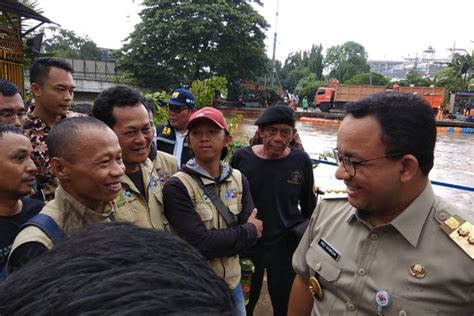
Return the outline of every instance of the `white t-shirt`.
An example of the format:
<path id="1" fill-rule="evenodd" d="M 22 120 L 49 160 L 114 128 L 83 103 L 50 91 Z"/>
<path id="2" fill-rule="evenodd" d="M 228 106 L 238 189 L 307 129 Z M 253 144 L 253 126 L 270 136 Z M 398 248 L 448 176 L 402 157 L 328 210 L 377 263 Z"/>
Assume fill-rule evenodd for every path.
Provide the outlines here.
<path id="1" fill-rule="evenodd" d="M 182 151 L 185 138 L 187 134 L 187 132 L 183 134 L 179 133 L 175 128 L 175 133 L 176 137 L 175 144 L 173 152 L 173 154 L 175 157 L 177 161 L 178 167 L 179 170 L 181 166 L 180 164 L 181 162 Z"/>

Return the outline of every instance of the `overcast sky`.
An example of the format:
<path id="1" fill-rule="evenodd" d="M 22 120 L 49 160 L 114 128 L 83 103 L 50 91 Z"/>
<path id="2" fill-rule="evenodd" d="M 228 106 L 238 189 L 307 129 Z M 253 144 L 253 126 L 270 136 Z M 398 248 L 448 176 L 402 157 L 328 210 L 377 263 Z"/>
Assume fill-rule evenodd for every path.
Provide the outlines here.
<path id="1" fill-rule="evenodd" d="M 277 28 L 277 37 L 276 58 L 283 61 L 289 53 L 299 50 L 309 50 L 312 44 L 322 44 L 324 49 L 350 41 L 358 42 L 364 46 L 369 55 L 369 59 L 390 59 L 401 60 L 405 57 L 423 57 L 423 53 L 430 45 L 435 49 L 435 58 L 447 58 L 450 53 L 449 48 L 465 49 L 471 53 L 474 48 L 474 25 L 473 20 L 474 0 L 431 1 L 427 0 L 399 0 L 395 1 L 377 0 L 337 0 L 329 1 L 307 0 L 279 0 L 279 12 Z M 83 0 L 79 1 L 65 0 L 39 0 L 39 7 L 44 10 L 44 15 L 64 28 L 76 31 L 80 35 L 88 35 L 99 47 L 118 48 L 122 46 L 122 42 L 133 29 L 134 25 L 139 22 L 140 0 Z M 255 6 L 271 26 L 268 30 L 266 43 L 268 56 L 272 57 L 273 35 L 275 31 L 277 0 L 263 0 L 264 7 Z"/>

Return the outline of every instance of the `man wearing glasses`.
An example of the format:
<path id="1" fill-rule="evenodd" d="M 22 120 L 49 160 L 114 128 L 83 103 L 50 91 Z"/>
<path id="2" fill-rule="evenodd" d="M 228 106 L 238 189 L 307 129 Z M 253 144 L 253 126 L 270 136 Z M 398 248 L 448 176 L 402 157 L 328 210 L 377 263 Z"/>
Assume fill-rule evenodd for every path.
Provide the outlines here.
<path id="1" fill-rule="evenodd" d="M 12 83 L 4 79 L 0 79 L 0 123 L 13 124 L 20 128 L 23 126 L 25 115 L 24 103 L 21 95 L 17 87 Z"/>
<path id="2" fill-rule="evenodd" d="M 417 95 L 387 92 L 372 95 L 360 101 L 347 104 L 347 113 L 339 128 L 337 139 L 337 147 L 334 151 L 338 167 L 335 174 L 337 179 L 343 180 L 347 187 L 347 199 L 330 200 L 326 199 L 318 203 L 305 233 L 293 257 L 293 266 L 297 274 L 294 281 L 290 298 L 289 315 L 471 315 L 474 308 L 474 271 L 472 267 L 474 255 L 474 226 L 455 213 L 459 214 L 456 208 L 435 195 L 428 177 L 433 166 L 436 135 L 436 125 L 432 108 Z"/>
<path id="3" fill-rule="evenodd" d="M 177 160 L 178 168 L 180 169 L 182 165 L 186 163 L 192 157 L 192 153 L 185 140 L 187 134 L 186 125 L 196 104 L 194 95 L 188 90 L 182 89 L 177 89 L 172 95 L 170 99 L 166 101 L 168 108 L 169 118 L 167 124 L 157 127 L 157 149 L 175 156 Z"/>

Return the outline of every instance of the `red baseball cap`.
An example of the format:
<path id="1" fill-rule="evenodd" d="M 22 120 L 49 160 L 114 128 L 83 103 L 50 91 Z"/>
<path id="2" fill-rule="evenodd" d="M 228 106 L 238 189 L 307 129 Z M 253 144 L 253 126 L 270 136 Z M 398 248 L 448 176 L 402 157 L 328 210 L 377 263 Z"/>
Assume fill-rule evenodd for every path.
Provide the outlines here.
<path id="1" fill-rule="evenodd" d="M 190 125 L 194 122 L 198 120 L 201 120 L 206 119 L 212 122 L 222 129 L 227 130 L 228 127 L 222 112 L 214 108 L 210 107 L 203 107 L 191 115 L 186 125 L 186 129 L 189 129 Z"/>

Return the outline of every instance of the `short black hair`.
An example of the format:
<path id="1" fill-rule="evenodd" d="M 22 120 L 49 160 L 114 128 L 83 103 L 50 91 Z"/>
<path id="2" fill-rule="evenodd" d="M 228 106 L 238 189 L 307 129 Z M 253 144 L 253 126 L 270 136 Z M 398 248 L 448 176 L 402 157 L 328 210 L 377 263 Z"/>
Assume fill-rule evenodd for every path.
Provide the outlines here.
<path id="1" fill-rule="evenodd" d="M 10 275 L 5 282 L 0 285 L 0 314 L 5 315 L 186 315 L 232 315 L 232 301 L 229 286 L 211 270 L 209 265 L 197 250 L 178 237 L 168 232 L 137 227 L 129 223 L 114 222 L 91 225 L 63 240 L 54 248 Z"/>
<path id="2" fill-rule="evenodd" d="M 143 105 L 143 98 L 138 91 L 125 86 L 114 86 L 116 87 L 109 88 L 105 90 L 96 98 L 94 102 L 92 111 L 92 115 L 99 120 L 100 120 L 112 128 L 116 123 L 116 119 L 113 115 L 113 111 L 114 107 L 118 107 L 135 106 L 139 104 Z"/>
<path id="3" fill-rule="evenodd" d="M 156 111 L 157 107 L 156 103 L 149 97 L 143 97 L 142 102 L 145 107 L 146 108 L 148 112 L 150 112 L 154 115 Z"/>
<path id="4" fill-rule="evenodd" d="M 382 141 L 386 146 L 386 155 L 401 153 L 406 154 L 411 154 L 417 158 L 419 166 L 424 175 L 428 175 L 434 164 L 434 151 L 436 139 L 436 124 L 434 112 L 431 106 L 423 99 L 419 96 L 412 94 L 408 94 L 393 92 L 384 92 L 371 95 L 359 101 L 346 104 L 347 115 L 351 115 L 355 118 L 361 118 L 369 116 L 374 116 L 381 126 L 382 134 Z"/>
<path id="5" fill-rule="evenodd" d="M 20 134 L 23 135 L 22 130 L 16 126 L 12 124 L 10 124 L 0 123 L 0 138 L 6 133 Z"/>
<path id="6" fill-rule="evenodd" d="M 47 80 L 49 72 L 51 67 L 55 67 L 60 68 L 72 74 L 75 72 L 72 67 L 69 63 L 64 60 L 56 58 L 46 57 L 35 58 L 34 62 L 30 68 L 29 75 L 30 73 L 30 84 L 35 83 L 41 85 Z"/>
<path id="7" fill-rule="evenodd" d="M 80 130 L 86 128 L 108 129 L 107 125 L 94 118 L 85 116 L 83 117 L 77 117 L 67 118 L 62 120 L 52 128 L 46 140 L 50 158 L 57 157 L 63 158 L 70 162 L 75 162 L 75 157 L 77 156 L 77 152 L 76 148 Z"/>
<path id="8" fill-rule="evenodd" d="M 7 80 L 3 79 L 0 78 L 0 94 L 5 96 L 10 97 L 15 95 L 19 92 L 21 96 L 21 94 L 16 85 L 11 82 Z"/>

